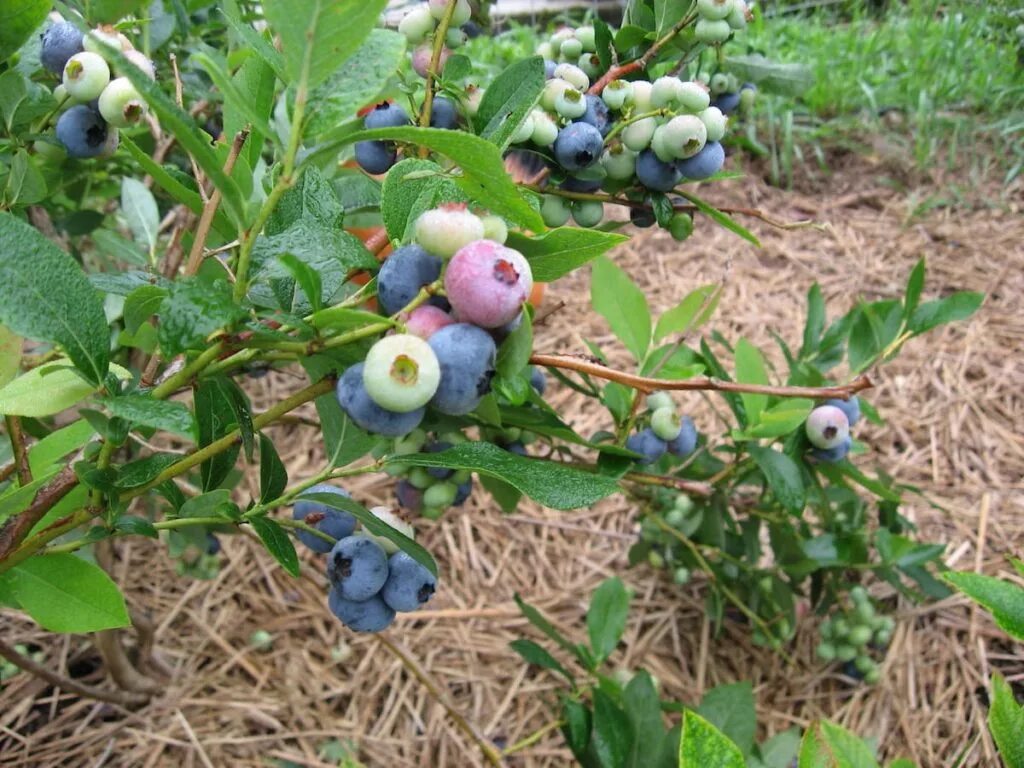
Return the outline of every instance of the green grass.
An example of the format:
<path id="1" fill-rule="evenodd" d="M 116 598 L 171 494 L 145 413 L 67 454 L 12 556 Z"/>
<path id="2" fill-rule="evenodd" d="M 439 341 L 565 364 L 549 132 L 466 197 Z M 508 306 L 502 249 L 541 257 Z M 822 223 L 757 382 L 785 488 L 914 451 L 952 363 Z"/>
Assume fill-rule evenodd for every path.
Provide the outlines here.
<path id="1" fill-rule="evenodd" d="M 768 19 L 758 17 L 745 38 L 751 49 L 783 62 L 802 62 L 814 72 L 815 84 L 797 100 L 769 96 L 759 111 L 768 118 L 757 138 L 770 148 L 778 181 L 788 182 L 794 162 L 822 160 L 824 148 L 836 144 L 863 142 L 873 132 L 886 132 L 886 138 L 901 145 L 921 171 L 941 166 L 968 174 L 970 182 L 996 177 L 1007 183 L 1024 171 L 1024 68 L 1018 58 L 1021 43 L 1013 28 L 1024 20 L 1024 13 L 991 3 L 954 2 L 946 4 L 925 0 L 912 0 L 905 5 L 896 4 L 880 18 L 858 11 L 844 19 L 825 9 L 805 16 L 783 15 Z M 899 115 L 900 126 L 895 129 L 883 114 Z"/>

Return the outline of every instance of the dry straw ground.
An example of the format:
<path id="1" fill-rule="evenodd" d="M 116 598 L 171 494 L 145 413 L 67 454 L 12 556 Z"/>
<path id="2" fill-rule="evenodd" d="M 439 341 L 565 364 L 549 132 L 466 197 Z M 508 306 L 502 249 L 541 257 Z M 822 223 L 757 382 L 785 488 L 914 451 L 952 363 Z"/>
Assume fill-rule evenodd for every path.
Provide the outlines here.
<path id="1" fill-rule="evenodd" d="M 956 206 L 912 214 L 931 195 L 946 196 L 942 186 L 901 185 L 899 170 L 873 160 L 852 160 L 834 175 L 806 181 L 798 193 L 744 181 L 709 193 L 720 204 L 754 205 L 789 220 L 810 217 L 829 223 L 828 230 L 778 231 L 754 221 L 764 246 L 760 251 L 702 221 L 690 242 L 677 244 L 661 231 L 645 231 L 614 256 L 648 291 L 654 307 L 662 310 L 698 284 L 725 279 L 725 298 L 713 326 L 727 337 L 769 341 L 769 331 L 799 339 L 805 290 L 817 279 L 835 313 L 848 308 L 857 296 L 895 296 L 916 259 L 929 257 L 929 293 L 973 288 L 990 296 L 976 318 L 910 344 L 900 359 L 876 373 L 878 387 L 870 396 L 889 423 L 858 429 L 872 453 L 857 460 L 921 487 L 927 499 L 909 497 L 906 511 L 928 539 L 945 542 L 950 566 L 1006 573 L 1004 556 L 1024 548 L 1024 324 L 1020 312 L 1024 283 L 1024 220 L 1020 217 L 1021 190 L 990 190 Z M 481 766 L 480 753 L 433 696 L 377 638 L 350 635 L 327 612 L 317 564 L 306 561 L 313 580 L 291 581 L 254 542 L 236 536 L 226 544 L 222 573 L 213 583 L 180 580 L 152 541 L 120 543 L 116 571 L 132 605 L 151 614 L 158 626 L 158 650 L 174 675 L 150 705 L 133 712 L 65 695 L 24 674 L 7 681 L 0 693 L 0 764 L 10 766 L 257 766 L 276 758 L 319 767 L 318 746 L 332 739 L 354 739 L 368 766 Z M 878 687 L 853 686 L 813 661 L 814 621 L 803 622 L 793 650 L 795 667 L 750 644 L 743 627 L 728 626 L 714 639 L 702 608 L 703 583 L 678 589 L 645 568 L 624 572 L 637 593 L 628 632 L 613 662 L 624 667 L 644 665 L 660 678 L 665 694 L 691 703 L 716 683 L 753 679 L 763 735 L 826 715 L 879 740 L 885 756 L 906 755 L 926 768 L 950 767 L 962 753 L 968 766 L 996 766 L 992 744 L 981 727 L 986 713 L 981 688 L 992 667 L 1024 686 L 1024 655 L 958 597 L 931 606 L 898 605 L 898 629 Z M 508 648 L 508 641 L 531 632 L 512 603 L 516 591 L 546 612 L 564 632 L 581 637 L 586 597 L 603 578 L 624 571 L 626 552 L 635 533 L 634 511 L 619 497 L 573 513 L 554 513 L 529 504 L 505 518 L 481 494 L 436 524 L 422 523 L 419 537 L 435 554 L 445 580 L 429 611 L 402 617 L 388 635 L 418 661 L 446 698 L 479 732 L 501 744 L 512 744 L 548 722 L 557 681 L 527 668 Z M 587 313 L 587 274 L 581 274 L 550 288 L 547 307 L 566 302 L 538 334 L 539 351 L 580 352 L 584 335 L 609 348 L 613 342 L 601 320 Z M 48 638 L 9 613 L 2 616 L 4 639 L 41 645 L 51 666 L 101 681 L 84 637 Z M 319 468 L 322 448 L 313 428 L 290 425 L 274 433 L 294 478 Z M 557 737 L 549 735 L 507 760 L 509 766 L 567 765 Z M 585 431 L 602 424 L 602 415 L 560 390 L 551 397 Z M 299 378 L 283 374 L 250 385 L 258 406 L 300 386 Z M 704 429 L 718 431 L 714 398 L 691 396 L 685 405 Z M 349 486 L 367 504 L 390 500 L 387 480 L 363 478 Z M 273 634 L 273 649 L 258 653 L 246 644 L 257 628 Z M 875 596 L 889 596 L 888 587 L 874 585 Z"/>

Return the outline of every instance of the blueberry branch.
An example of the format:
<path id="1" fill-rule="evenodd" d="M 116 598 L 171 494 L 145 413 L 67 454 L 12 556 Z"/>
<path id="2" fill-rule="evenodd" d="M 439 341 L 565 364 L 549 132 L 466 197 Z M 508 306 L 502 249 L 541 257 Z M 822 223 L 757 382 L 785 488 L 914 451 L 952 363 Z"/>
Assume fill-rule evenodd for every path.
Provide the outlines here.
<path id="1" fill-rule="evenodd" d="M 697 16 L 695 12 L 686 16 L 671 28 L 663 37 L 659 39 L 639 58 L 631 62 L 610 68 L 600 79 L 591 86 L 588 93 L 599 95 L 609 83 L 637 71 L 645 69 L 663 47 L 673 40 L 683 29 L 693 23 Z"/>
<path id="2" fill-rule="evenodd" d="M 5 415 L 5 420 L 8 436 L 11 444 L 14 457 L 14 467 L 16 468 L 19 485 L 24 487 L 33 481 L 25 445 L 25 438 L 21 424 L 20 417 L 12 415 Z"/>
<path id="3" fill-rule="evenodd" d="M 860 375 L 849 384 L 826 387 L 784 386 L 749 384 L 727 381 L 709 377 L 695 377 L 683 380 L 670 380 L 645 377 L 616 370 L 583 358 L 565 355 L 533 354 L 529 363 L 545 367 L 566 369 L 622 384 L 647 394 L 656 391 L 715 391 L 760 394 L 781 397 L 797 397 L 817 399 L 837 398 L 846 400 L 860 391 L 873 387 L 873 383 L 867 375 Z"/>

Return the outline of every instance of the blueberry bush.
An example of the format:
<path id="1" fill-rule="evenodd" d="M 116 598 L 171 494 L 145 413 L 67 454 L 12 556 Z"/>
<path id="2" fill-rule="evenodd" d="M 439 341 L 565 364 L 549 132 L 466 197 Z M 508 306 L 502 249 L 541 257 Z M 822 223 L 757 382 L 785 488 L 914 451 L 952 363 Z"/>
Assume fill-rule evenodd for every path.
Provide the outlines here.
<path id="1" fill-rule="evenodd" d="M 744 620 L 756 641 L 782 652 L 808 611 L 824 617 L 819 656 L 870 682 L 894 624 L 868 590 L 872 575 L 916 600 L 949 593 L 935 573 L 940 547 L 917 541 L 899 506 L 908 489 L 884 473 L 861 469 L 857 433 L 881 422 L 868 397 L 871 371 L 920 334 L 974 313 L 982 297 L 967 292 L 926 300 L 924 260 L 909 275 L 903 296 L 868 301 L 829 321 L 819 287 L 809 289 L 806 327 L 799 348 L 777 336 L 785 371 L 749 340 L 697 335 L 719 309 L 721 286 L 701 285 L 656 317 L 639 287 L 613 260 L 625 225 L 662 227 L 682 242 L 699 226 L 720 226 L 757 245 L 741 216 L 775 220 L 759 211 L 718 207 L 694 191 L 738 175 L 725 167 L 732 124 L 780 74 L 767 62 L 728 54 L 728 43 L 752 13 L 742 0 L 632 0 L 618 29 L 600 21 L 558 29 L 498 71 L 459 52 L 486 21 L 464 0 L 429 0 L 387 25 L 384 1 L 252 2 L 0 2 L 0 404 L 6 436 L 0 493 L 0 601 L 53 632 L 93 633 L 116 681 L 138 698 L 153 693 L 119 647 L 118 629 L 141 625 L 103 566 L 118 537 L 159 539 L 184 576 L 213 576 L 223 536 L 250 532 L 292 576 L 304 563 L 327 574 L 325 605 L 350 631 L 377 632 L 445 590 L 444 573 L 414 534 L 479 489 L 480 501 L 509 513 L 525 496 L 554 509 L 576 509 L 620 493 L 634 501 L 640 533 L 630 561 L 666 569 L 679 584 L 702 572 L 714 620 Z M 650 679 L 611 683 L 597 672 L 618 641 L 625 618 L 622 586 L 610 581 L 595 598 L 609 604 L 589 616 L 590 649 L 554 637 L 598 682 L 572 687 L 566 739 L 584 765 L 655 764 L 639 729 L 664 729 Z M 589 267 L 592 305 L 634 361 L 629 370 L 610 365 L 607 348 L 534 352 L 534 320 L 544 284 Z M 312 476 L 291 478 L 265 428 L 314 402 L 327 462 Z M 600 402 L 607 429 L 581 436 L 544 398 L 555 383 Z M 253 412 L 243 384 L 271 369 L 293 369 L 309 383 L 262 412 Z M 723 743 L 704 718 L 682 721 L 682 765 L 706 765 Z M 345 489 L 345 478 L 371 473 L 393 476 L 396 505 L 367 509 Z M 722 397 L 732 420 L 722 435 L 688 415 L 683 397 L 702 390 Z M 244 498 L 237 487 L 246 466 L 258 467 L 259 497 Z M 529 661 L 564 672 L 533 644 L 521 647 Z M 629 721 L 632 702 L 647 712 L 645 723 Z M 299 559 L 295 540 L 325 562 Z M 3 657 L 28 663 L 20 652 L 0 643 Z"/>

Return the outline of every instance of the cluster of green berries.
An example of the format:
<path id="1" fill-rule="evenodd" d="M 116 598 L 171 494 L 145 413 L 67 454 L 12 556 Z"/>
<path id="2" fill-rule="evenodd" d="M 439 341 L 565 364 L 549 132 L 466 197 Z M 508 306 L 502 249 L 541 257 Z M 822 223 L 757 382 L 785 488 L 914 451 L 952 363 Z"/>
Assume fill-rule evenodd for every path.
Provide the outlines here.
<path id="1" fill-rule="evenodd" d="M 402 19 L 397 30 L 404 35 L 412 46 L 416 46 L 412 52 L 412 64 L 415 71 L 422 77 L 427 77 L 432 57 L 437 25 L 445 15 L 448 4 L 447 0 L 430 0 L 411 8 Z M 438 68 L 443 69 L 444 64 L 451 55 L 452 51 L 462 46 L 470 36 L 475 36 L 477 31 L 471 19 L 472 9 L 468 0 L 457 0 L 447 29 Z"/>
<path id="2" fill-rule="evenodd" d="M 672 534 L 662 529 L 653 519 L 647 518 L 641 523 L 640 532 L 641 540 L 647 548 L 647 562 L 652 568 L 659 569 L 671 567 L 673 580 L 678 585 L 688 584 L 692 576 L 690 568 L 683 564 L 678 563 L 678 556 L 683 552 L 676 552 L 678 541 Z M 666 523 L 684 536 L 689 537 L 698 529 L 703 518 L 703 513 L 686 493 L 666 494 L 665 499 L 659 499 L 662 509 L 658 510 Z"/>
<path id="3" fill-rule="evenodd" d="M 110 156 L 118 148 L 119 130 L 136 124 L 143 119 L 147 111 L 146 103 L 128 78 L 119 72 L 113 53 L 118 52 L 131 64 L 155 80 L 154 64 L 143 54 L 136 50 L 124 34 L 109 26 L 100 27 L 84 34 L 71 22 L 61 21 L 52 25 L 43 33 L 40 57 L 42 66 L 62 80 L 55 88 L 54 96 L 62 113 L 56 124 L 56 138 L 67 156 L 79 159 Z M 35 146 L 40 153 L 59 153 L 57 146 L 42 140 Z"/>
<path id="4" fill-rule="evenodd" d="M 410 512 L 420 514 L 430 519 L 438 519 L 447 508 L 462 506 L 473 492 L 473 474 L 467 470 L 415 466 L 409 467 L 397 463 L 388 466 L 388 473 L 399 478 L 395 488 L 396 498 L 400 506 Z M 436 453 L 468 441 L 467 437 L 460 432 L 448 432 L 432 437 L 419 428 L 394 442 L 390 455 L 399 456 L 423 452 Z"/>
<path id="5" fill-rule="evenodd" d="M 840 461 L 846 457 L 852 445 L 850 430 L 860 419 L 860 403 L 855 395 L 848 400 L 832 399 L 817 407 L 810 414 L 805 424 L 805 430 L 808 440 L 812 446 L 811 455 L 819 461 L 830 463 Z"/>
<path id="6" fill-rule="evenodd" d="M 844 673 L 851 677 L 864 679 L 869 684 L 877 683 L 880 677 L 879 665 L 871 655 L 872 649 L 883 649 L 890 643 L 895 625 L 891 617 L 878 614 L 864 587 L 856 586 L 850 592 L 851 606 L 837 611 L 820 625 L 819 632 L 822 640 L 817 647 L 817 655 L 825 662 L 839 661 L 844 663 Z"/>
<path id="7" fill-rule="evenodd" d="M 657 392 L 647 398 L 648 413 L 641 419 L 649 425 L 641 428 L 627 439 L 625 447 L 640 455 L 635 459 L 638 464 L 645 465 L 654 463 L 666 453 L 679 457 L 687 457 L 697 448 L 698 434 L 693 422 L 689 417 L 680 417 L 671 396 L 666 392 Z"/>

